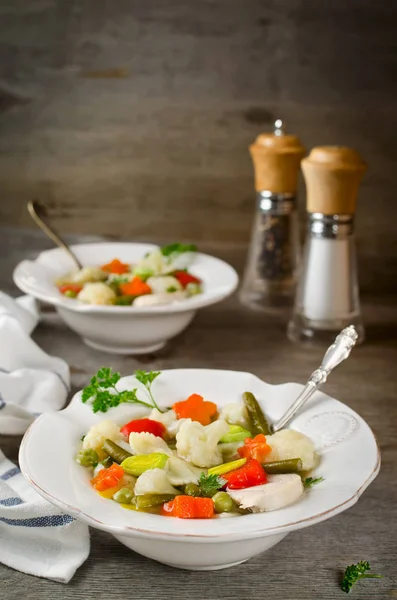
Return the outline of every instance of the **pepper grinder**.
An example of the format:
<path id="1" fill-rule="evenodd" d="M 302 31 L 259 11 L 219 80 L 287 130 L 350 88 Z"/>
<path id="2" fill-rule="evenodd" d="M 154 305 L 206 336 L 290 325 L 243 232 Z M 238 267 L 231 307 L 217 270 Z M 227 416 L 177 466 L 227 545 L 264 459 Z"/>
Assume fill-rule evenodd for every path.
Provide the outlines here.
<path id="1" fill-rule="evenodd" d="M 288 337 L 294 342 L 317 342 L 324 343 L 335 336 L 335 332 L 351 325 L 355 326 L 358 336 L 358 343 L 364 339 L 364 328 L 361 321 L 354 235 L 354 219 L 358 189 L 367 166 L 358 153 L 350 148 L 334 146 L 315 147 L 307 157 L 301 161 L 307 190 L 308 233 L 305 245 L 301 273 L 299 279 L 293 316 L 288 326 Z"/>
<path id="2" fill-rule="evenodd" d="M 277 119 L 273 133 L 264 133 L 258 136 L 254 144 L 250 145 L 250 152 L 253 162 L 255 174 L 255 186 L 257 194 L 257 209 L 243 282 L 240 294 L 240 301 L 252 308 L 263 310 L 270 313 L 275 313 L 292 308 L 296 283 L 296 275 L 300 257 L 299 224 L 296 202 L 296 193 L 300 162 L 306 151 L 297 136 L 286 134 L 281 120 Z"/>

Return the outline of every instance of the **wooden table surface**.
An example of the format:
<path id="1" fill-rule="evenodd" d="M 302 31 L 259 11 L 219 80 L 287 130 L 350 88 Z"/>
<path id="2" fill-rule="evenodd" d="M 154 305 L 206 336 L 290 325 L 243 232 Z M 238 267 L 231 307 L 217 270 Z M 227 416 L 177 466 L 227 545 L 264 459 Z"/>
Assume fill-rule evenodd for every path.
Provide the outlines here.
<path id="1" fill-rule="evenodd" d="M 339 583 L 342 570 L 346 565 L 368 559 L 374 572 L 385 574 L 383 580 L 360 582 L 351 593 L 351 598 L 376 600 L 397 597 L 397 468 L 396 453 L 397 399 L 396 378 L 397 350 L 396 345 L 397 317 L 394 297 L 363 297 L 363 310 L 367 331 L 367 342 L 353 351 L 348 361 L 340 366 L 323 389 L 360 413 L 373 429 L 379 441 L 382 454 L 382 471 L 356 505 L 344 513 L 318 525 L 290 534 L 270 551 L 232 569 L 210 572 L 179 571 L 154 562 L 128 550 L 107 533 L 91 530 L 91 554 L 67 586 L 27 575 L 0 565 L 0 600 L 51 600 L 55 597 L 65 600 L 119 600 L 129 598 L 144 600 L 215 600 L 219 599 L 242 600 L 311 600 L 344 598 Z M 303 382 L 320 361 L 323 349 L 303 350 L 286 340 L 284 322 L 243 308 L 233 299 L 200 311 L 190 328 L 158 355 L 138 358 L 113 356 L 90 349 L 53 314 L 47 312 L 33 338 L 46 351 L 61 357 L 70 364 L 74 391 L 80 388 L 101 365 L 109 365 L 127 375 L 137 368 L 162 369 L 177 367 L 201 367 L 246 370 L 273 384 L 291 381 Z M 33 233 L 2 230 L 0 238 L 0 288 L 16 294 L 11 278 L 13 268 L 23 255 L 49 246 L 41 237 Z M 16 460 L 21 437 L 0 435 L 0 447 L 12 460 Z M 241 252 L 215 248 L 214 252 L 241 268 L 245 257 Z"/>

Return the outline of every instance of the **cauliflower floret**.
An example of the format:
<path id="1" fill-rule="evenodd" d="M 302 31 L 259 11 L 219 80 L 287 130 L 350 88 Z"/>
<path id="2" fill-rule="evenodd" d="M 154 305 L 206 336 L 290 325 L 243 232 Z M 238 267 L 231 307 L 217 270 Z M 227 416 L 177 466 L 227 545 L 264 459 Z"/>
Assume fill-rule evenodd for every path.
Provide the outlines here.
<path id="1" fill-rule="evenodd" d="M 241 403 L 229 403 L 221 409 L 220 418 L 224 420 L 233 425 L 238 425 L 244 428 L 249 428 L 248 418 L 248 414 L 245 405 Z"/>
<path id="2" fill-rule="evenodd" d="M 104 283 L 100 282 L 95 283 L 87 283 L 80 292 L 77 297 L 77 299 L 85 303 L 97 305 L 106 305 L 113 304 L 115 299 L 116 299 L 116 295 L 113 289 Z"/>
<path id="3" fill-rule="evenodd" d="M 157 294 L 169 292 L 172 293 L 183 290 L 183 288 L 179 281 L 174 277 L 169 275 L 167 276 L 154 276 L 148 278 L 147 283 L 151 288 L 153 293 Z"/>
<path id="4" fill-rule="evenodd" d="M 165 441 L 161 438 L 150 433 L 144 432 L 136 433 L 138 432 L 132 432 L 129 437 L 129 441 L 132 451 L 136 455 L 148 454 L 155 453 L 161 453 L 169 455 L 172 455 L 172 452 Z"/>
<path id="5" fill-rule="evenodd" d="M 317 462 L 317 458 L 313 442 L 305 435 L 297 431 L 290 429 L 285 429 L 266 437 L 267 443 L 271 447 L 271 451 L 266 457 L 264 462 L 271 462 L 296 458 L 302 459 L 302 468 L 304 471 L 313 469 Z"/>
<path id="6" fill-rule="evenodd" d="M 238 453 L 238 449 L 244 445 L 243 441 L 239 442 L 219 443 L 218 447 L 221 453 L 224 462 L 229 462 L 241 458 Z"/>
<path id="7" fill-rule="evenodd" d="M 146 256 L 138 262 L 134 269 L 134 273 L 137 272 L 144 272 L 144 271 L 152 273 L 154 275 L 159 275 L 163 273 L 165 267 L 164 258 L 160 249 L 157 248 L 153 250 Z"/>
<path id="8" fill-rule="evenodd" d="M 217 445 L 221 437 L 229 431 L 229 425 L 223 420 L 218 420 L 205 427 L 197 422 L 193 422 L 188 418 L 180 428 L 176 438 L 177 442 L 176 446 L 178 456 L 195 465 L 202 467 L 211 467 L 221 463 L 222 459 L 221 453 Z"/>
<path id="9" fill-rule="evenodd" d="M 181 427 L 185 421 L 190 420 L 191 419 L 182 418 L 178 419 L 171 424 L 168 428 L 168 433 L 170 437 L 171 438 L 175 438 Z"/>
<path id="10" fill-rule="evenodd" d="M 186 419 L 177 419 L 177 416 L 174 410 L 170 410 L 164 413 L 159 412 L 157 409 L 153 409 L 149 415 L 150 419 L 157 421 L 161 423 L 166 427 L 167 433 L 168 438 L 174 438 L 179 430 L 182 424 Z"/>
<path id="11" fill-rule="evenodd" d="M 84 285 L 83 284 L 91 282 L 97 282 L 105 280 L 108 276 L 106 272 L 101 269 L 97 267 L 91 267 L 87 266 L 82 268 L 78 272 L 73 274 L 72 279 L 73 283 Z"/>
<path id="12" fill-rule="evenodd" d="M 83 442 L 83 449 L 92 449 L 101 454 L 102 445 L 107 438 L 116 443 L 123 438 L 118 425 L 108 419 L 95 425 L 93 425 L 85 436 Z"/>
<path id="13" fill-rule="evenodd" d="M 135 495 L 152 494 L 173 494 L 175 495 L 179 493 L 171 484 L 165 471 L 159 468 L 154 468 L 146 471 L 137 478 L 135 485 L 135 490 L 134 488 Z"/>
<path id="14" fill-rule="evenodd" d="M 168 478 L 171 484 L 178 486 L 185 485 L 189 483 L 197 483 L 202 472 L 201 468 L 194 467 L 182 459 L 173 456 L 169 458 L 169 459 L 165 468 Z"/>
<path id="15" fill-rule="evenodd" d="M 174 410 L 169 410 L 163 413 L 156 409 L 153 409 L 149 415 L 148 418 L 155 421 L 162 423 L 167 430 L 177 420 L 177 416 Z"/>

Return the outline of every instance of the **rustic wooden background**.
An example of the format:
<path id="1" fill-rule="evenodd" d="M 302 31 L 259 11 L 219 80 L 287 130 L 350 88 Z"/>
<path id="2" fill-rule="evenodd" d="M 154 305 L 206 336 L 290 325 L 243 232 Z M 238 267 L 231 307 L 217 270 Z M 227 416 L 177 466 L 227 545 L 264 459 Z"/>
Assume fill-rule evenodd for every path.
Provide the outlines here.
<path id="1" fill-rule="evenodd" d="M 53 221 L 62 231 L 140 239 L 154 238 L 205 240 L 244 245 L 249 238 L 254 206 L 253 177 L 247 147 L 260 131 L 268 130 L 276 117 L 282 116 L 309 149 L 316 144 L 345 144 L 357 148 L 371 166 L 361 189 L 357 225 L 363 286 L 391 291 L 397 274 L 396 209 L 397 110 L 397 3 L 390 0 L 376 3 L 371 0 L 185 0 L 34 0 L 1 0 L 0 5 L 0 217 L 2 225 L 31 226 L 25 207 L 26 200 L 37 195 L 48 203 Z"/>

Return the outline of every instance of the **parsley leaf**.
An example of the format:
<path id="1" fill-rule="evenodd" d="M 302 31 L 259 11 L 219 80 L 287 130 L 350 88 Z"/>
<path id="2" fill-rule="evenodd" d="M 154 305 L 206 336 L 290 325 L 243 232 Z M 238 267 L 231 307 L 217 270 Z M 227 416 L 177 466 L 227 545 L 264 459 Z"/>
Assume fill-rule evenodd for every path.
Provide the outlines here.
<path id="1" fill-rule="evenodd" d="M 116 385 L 120 379 L 120 373 L 113 372 L 111 368 L 102 367 L 91 379 L 90 384 L 83 389 L 82 394 L 82 403 L 91 402 L 93 413 L 100 412 L 107 412 L 110 408 L 115 407 L 122 403 L 127 403 L 140 404 L 150 408 L 158 408 L 156 403 L 153 398 L 150 389 L 151 382 L 161 373 L 159 372 L 151 373 L 137 372 L 143 374 L 140 379 L 136 378 L 143 383 L 148 390 L 151 401 L 150 403 L 139 399 L 137 395 L 137 389 L 118 391 Z"/>
<path id="2" fill-rule="evenodd" d="M 205 475 L 205 473 L 201 473 L 198 483 L 200 490 L 200 495 L 204 497 L 211 497 L 226 484 L 226 481 L 217 475 L 213 474 L 209 475 Z"/>
<path id="3" fill-rule="evenodd" d="M 151 390 L 151 386 L 154 380 L 160 375 L 160 371 L 156 371 L 146 372 L 142 370 L 137 370 L 134 375 L 137 380 L 146 388 L 152 404 L 159 412 L 163 412 L 158 406 L 154 398 Z"/>
<path id="4" fill-rule="evenodd" d="M 164 257 L 165 256 L 170 256 L 170 255 L 178 253 L 179 254 L 187 252 L 196 252 L 197 248 L 195 245 L 191 244 L 174 243 L 169 245 L 161 247 L 161 251 Z"/>
<path id="5" fill-rule="evenodd" d="M 314 485 L 316 485 L 324 481 L 324 478 L 322 477 L 313 478 L 311 477 L 307 477 L 303 482 L 304 489 L 305 488 L 310 488 Z"/>
<path id="6" fill-rule="evenodd" d="M 349 593 L 352 587 L 359 579 L 366 578 L 382 578 L 384 575 L 374 574 L 367 574 L 366 571 L 370 570 L 370 566 L 369 562 L 365 561 L 361 561 L 356 564 L 351 565 L 346 567 L 343 578 L 341 583 L 341 587 L 344 592 Z"/>

